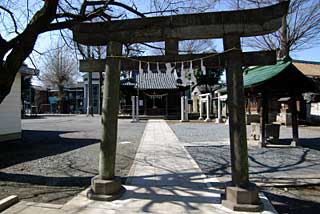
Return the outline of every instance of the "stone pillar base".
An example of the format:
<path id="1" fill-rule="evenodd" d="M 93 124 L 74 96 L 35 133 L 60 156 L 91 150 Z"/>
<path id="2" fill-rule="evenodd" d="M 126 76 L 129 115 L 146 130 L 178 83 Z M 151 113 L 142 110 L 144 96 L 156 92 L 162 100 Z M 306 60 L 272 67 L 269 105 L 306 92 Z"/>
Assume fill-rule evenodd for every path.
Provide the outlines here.
<path id="1" fill-rule="evenodd" d="M 115 177 L 115 178 L 111 180 L 105 180 L 100 178 L 102 177 L 98 176 L 95 176 L 91 181 L 91 189 L 87 192 L 87 197 L 92 200 L 103 201 L 110 201 L 115 200 L 121 197 L 125 191 L 125 188 L 121 185 L 121 181 L 119 177 Z"/>
<path id="2" fill-rule="evenodd" d="M 218 117 L 215 121 L 215 123 L 223 123 L 223 119 L 221 118 L 219 119 Z"/>
<path id="3" fill-rule="evenodd" d="M 251 183 L 247 188 L 235 187 L 234 186 L 226 187 L 226 190 L 225 195 L 222 196 L 224 200 L 222 200 L 222 205 L 234 211 L 249 212 L 259 212 L 263 210 L 263 204 L 260 200 L 259 195 L 259 191 L 258 187 L 254 184 Z"/>
<path id="4" fill-rule="evenodd" d="M 293 147 L 297 147 L 298 145 L 298 143 L 297 142 L 293 140 L 293 142 L 292 140 L 290 146 Z"/>
<path id="5" fill-rule="evenodd" d="M 189 122 L 189 120 L 180 120 L 180 122 Z"/>
<path id="6" fill-rule="evenodd" d="M 203 121 L 207 122 L 211 122 L 211 119 L 209 118 L 207 118 Z"/>
<path id="7" fill-rule="evenodd" d="M 258 143 L 259 148 L 263 148 L 267 147 L 267 144 L 262 142 L 261 141 L 260 139 Z"/>
<path id="8" fill-rule="evenodd" d="M 204 120 L 204 118 L 203 117 L 199 117 L 198 120 Z"/>

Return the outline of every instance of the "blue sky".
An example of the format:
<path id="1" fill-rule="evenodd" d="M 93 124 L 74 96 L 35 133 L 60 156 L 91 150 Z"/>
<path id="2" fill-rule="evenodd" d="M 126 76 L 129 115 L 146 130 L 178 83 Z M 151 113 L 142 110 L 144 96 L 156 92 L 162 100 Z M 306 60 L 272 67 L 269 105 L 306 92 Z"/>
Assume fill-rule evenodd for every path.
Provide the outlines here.
<path id="1" fill-rule="evenodd" d="M 292 52 L 291 55 L 292 58 L 297 59 L 311 61 L 319 61 L 320 63 L 320 45 L 316 46 L 312 46 L 314 47 L 312 48 L 297 52 Z M 41 36 L 40 37 L 37 43 L 36 48 L 41 51 L 45 50 L 45 49 L 49 48 L 50 44 L 54 42 L 59 34 L 60 33 L 54 32 L 52 33 L 47 33 Z M 135 2 L 140 11 L 144 12 L 146 11 L 150 11 L 150 7 L 149 6 L 148 1 L 138 1 L 136 0 Z M 219 1 L 221 2 L 212 7 L 211 11 L 228 10 L 228 6 L 225 2 L 227 1 Z M 223 50 L 221 41 L 220 41 L 216 43 L 216 44 L 218 51 L 222 51 Z M 123 0 L 125 1 L 120 1 L 123 2 L 129 2 L 133 0 Z M 315 4 L 316 3 L 320 1 L 319 0 L 313 0 Z M 245 51 L 250 49 L 244 48 L 244 52 Z"/>
<path id="2" fill-rule="evenodd" d="M 293 52 L 291 53 L 291 57 L 295 59 L 311 61 L 316 61 L 320 62 L 320 44 L 319 46 L 315 46 L 312 48 L 297 52 Z M 38 51 L 43 52 L 49 48 L 50 48 L 50 46 L 56 42 L 58 35 L 59 37 L 59 32 L 49 32 L 51 33 L 46 33 L 40 36 L 37 42 L 35 47 Z M 147 11 L 151 11 L 146 1 L 135 1 L 139 10 L 143 12 Z M 224 3 L 220 3 L 213 6 L 211 10 L 217 11 L 222 10 L 227 10 L 227 5 Z M 222 43 L 221 40 L 217 42 L 216 43 L 216 47 L 219 52 L 223 51 Z M 26 62 L 31 66 L 32 66 L 29 60 Z M 244 51 L 248 51 L 250 49 L 244 48 Z M 34 56 L 37 56 L 37 53 L 33 53 Z M 319 2 L 319 0 L 314 0 L 314 2 Z M 129 2 L 132 0 L 125 0 Z M 40 58 L 36 57 L 34 58 L 38 59 Z M 222 1 L 220 2 L 224 2 L 226 1 Z"/>

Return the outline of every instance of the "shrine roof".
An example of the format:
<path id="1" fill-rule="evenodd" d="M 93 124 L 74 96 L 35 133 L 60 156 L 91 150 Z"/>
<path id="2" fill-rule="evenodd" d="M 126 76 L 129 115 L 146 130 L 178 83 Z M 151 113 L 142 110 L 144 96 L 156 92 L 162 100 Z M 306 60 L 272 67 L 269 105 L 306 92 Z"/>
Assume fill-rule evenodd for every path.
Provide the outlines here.
<path id="1" fill-rule="evenodd" d="M 293 60 L 293 65 L 299 69 L 302 73 L 309 77 L 315 78 L 319 78 L 320 76 L 320 62 L 305 61 L 299 60 Z"/>
<path id="2" fill-rule="evenodd" d="M 298 65 L 292 59 L 288 58 L 289 59 L 280 60 L 274 65 L 262 66 L 258 66 L 251 68 L 246 69 L 244 72 L 244 86 L 245 90 L 252 93 L 256 93 L 261 92 L 266 90 L 271 92 L 276 93 L 283 95 L 293 90 L 299 93 L 312 92 L 319 92 L 319 84 L 314 81 L 313 82 L 311 78 L 307 78 L 311 75 L 306 75 L 306 72 L 300 71 L 301 67 L 295 65 Z M 228 92 L 226 87 L 219 90 L 222 94 Z M 304 67 L 307 68 L 307 66 Z"/>
<path id="3" fill-rule="evenodd" d="M 244 84 L 245 88 L 249 88 L 262 83 L 276 76 L 286 69 L 286 68 L 292 64 L 292 61 L 279 60 L 275 65 L 262 66 L 258 66 L 250 69 L 245 70 L 244 80 Z"/>
<path id="4" fill-rule="evenodd" d="M 135 86 L 142 90 L 155 89 L 177 89 L 176 80 L 173 74 L 168 74 L 160 72 L 158 73 L 143 73 L 142 75 L 138 74 L 136 78 L 137 80 L 137 86 Z"/>
<path id="5" fill-rule="evenodd" d="M 130 80 L 130 78 L 121 81 L 121 85 L 124 86 L 134 86 L 134 88 L 142 90 L 150 90 L 154 89 L 158 90 L 165 89 L 165 90 L 172 89 L 178 89 L 177 83 L 174 74 L 168 74 L 161 72 L 148 73 L 144 73 L 141 75 L 137 72 L 135 72 Z"/>

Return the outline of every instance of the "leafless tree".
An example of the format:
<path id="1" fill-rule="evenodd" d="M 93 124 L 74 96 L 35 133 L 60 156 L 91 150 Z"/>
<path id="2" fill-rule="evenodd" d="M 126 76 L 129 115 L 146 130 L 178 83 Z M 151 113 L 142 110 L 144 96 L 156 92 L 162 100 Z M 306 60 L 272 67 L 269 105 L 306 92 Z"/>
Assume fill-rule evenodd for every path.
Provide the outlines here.
<path id="1" fill-rule="evenodd" d="M 41 71 L 41 80 L 44 85 L 49 88 L 58 88 L 58 95 L 57 99 L 60 110 L 62 110 L 63 99 L 65 95 L 64 90 L 65 86 L 69 86 L 74 84 L 77 80 L 78 75 L 77 68 L 77 64 L 76 60 L 73 56 L 72 52 L 66 47 L 60 46 L 59 43 L 56 47 L 52 48 L 45 54 L 44 61 Z"/>
<path id="2" fill-rule="evenodd" d="M 41 1 L 37 0 L 28 0 L 24 1 L 18 0 L 2 0 L 0 3 L 0 81 L 0 104 L 9 93 L 15 77 L 21 65 L 32 52 L 34 48 L 39 35 L 46 32 L 70 28 L 74 25 L 80 22 L 91 21 L 107 21 L 129 17 L 140 17 L 161 15 L 169 12 L 171 13 L 202 12 L 212 8 L 212 3 L 219 0 L 165 0 L 163 1 L 157 0 L 157 3 L 152 6 L 155 0 L 146 1 L 146 4 L 150 4 L 149 10 L 142 13 L 138 11 L 137 3 L 141 4 L 141 0 L 127 0 L 125 1 L 117 0 L 45 0 Z"/>
<path id="3" fill-rule="evenodd" d="M 255 48 L 268 50 L 273 49 L 277 49 L 279 58 L 285 57 L 291 52 L 307 49 L 319 44 L 320 28 L 320 0 L 291 0 L 289 10 L 287 16 L 284 16 L 282 22 L 282 28 L 277 32 L 263 36 L 245 40 L 245 45 Z M 233 8 L 241 9 L 255 7 L 261 7 L 283 1 L 284 0 L 266 0 L 262 1 L 258 0 L 231 0 Z"/>
<path id="4" fill-rule="evenodd" d="M 216 4 L 220 0 L 151 0 L 151 11 L 157 11 L 156 15 L 171 15 L 191 13 L 201 13 L 211 11 L 215 9 Z M 209 39 L 204 40 L 195 40 L 181 41 L 179 44 L 179 53 L 186 53 L 190 54 L 194 53 L 215 52 L 216 48 L 214 42 Z M 164 54 L 164 44 L 157 44 L 153 49 L 153 53 L 159 55 Z"/>
<path id="5" fill-rule="evenodd" d="M 43 0 L 45 1 L 31 0 L 24 1 L 16 0 L 4 0 L 0 2 L 1 22 L 0 27 L 1 31 L 0 36 L 0 104 L 9 93 L 17 72 L 24 61 L 31 53 L 40 34 L 50 31 L 68 28 L 80 22 L 96 19 L 107 21 L 118 18 L 121 18 L 122 14 L 118 12 L 116 13 L 112 10 L 115 8 L 120 8 L 125 11 L 129 11 L 137 16 L 144 17 L 145 15 L 139 12 L 130 6 L 114 0 L 103 0 L 99 1 L 89 0 Z"/>

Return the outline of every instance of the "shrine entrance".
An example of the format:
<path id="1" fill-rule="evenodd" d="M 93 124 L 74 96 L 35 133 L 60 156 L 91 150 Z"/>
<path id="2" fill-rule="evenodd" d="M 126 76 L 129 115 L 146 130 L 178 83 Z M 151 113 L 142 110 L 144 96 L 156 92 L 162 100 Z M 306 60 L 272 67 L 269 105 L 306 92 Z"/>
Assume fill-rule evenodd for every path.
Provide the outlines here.
<path id="1" fill-rule="evenodd" d="M 124 192 L 120 181 L 115 176 L 115 161 L 117 138 L 117 118 L 119 107 L 120 70 L 129 70 L 139 67 L 140 62 L 182 64 L 187 61 L 192 62 L 192 66 L 201 61 L 205 66 L 222 67 L 226 69 L 228 99 L 230 144 L 231 152 L 232 185 L 226 188 L 225 197 L 221 204 L 234 210 L 243 211 L 260 211 L 262 207 L 258 195 L 258 189 L 254 184 L 249 182 L 248 155 L 245 116 L 245 104 L 243 80 L 243 67 L 258 65 L 276 64 L 276 51 L 242 52 L 241 45 L 241 37 L 257 36 L 273 32 L 280 28 L 283 15 L 287 13 L 289 1 L 284 1 L 278 4 L 263 8 L 239 11 L 218 12 L 157 17 L 112 21 L 104 23 L 82 23 L 73 28 L 74 40 L 82 44 L 91 46 L 104 45 L 108 47 L 106 60 L 95 60 L 91 59 L 80 62 L 80 70 L 90 72 L 105 70 L 103 111 L 102 118 L 103 132 L 101 142 L 99 169 L 99 175 L 92 180 L 92 187 L 88 197 L 92 199 L 103 200 L 112 200 L 120 196 Z M 179 55 L 179 40 L 213 39 L 211 38 L 223 38 L 224 52 L 219 54 L 214 53 L 202 54 Z M 124 43 L 158 42 L 165 41 L 165 56 L 122 57 L 122 47 Z"/>
<path id="2" fill-rule="evenodd" d="M 146 97 L 146 102 L 144 108 L 145 115 L 167 115 L 167 111 L 168 111 L 167 107 L 168 101 L 168 95 L 167 93 L 163 94 L 159 94 L 155 92 L 154 92 L 151 94 L 144 93 L 144 94 Z"/>

